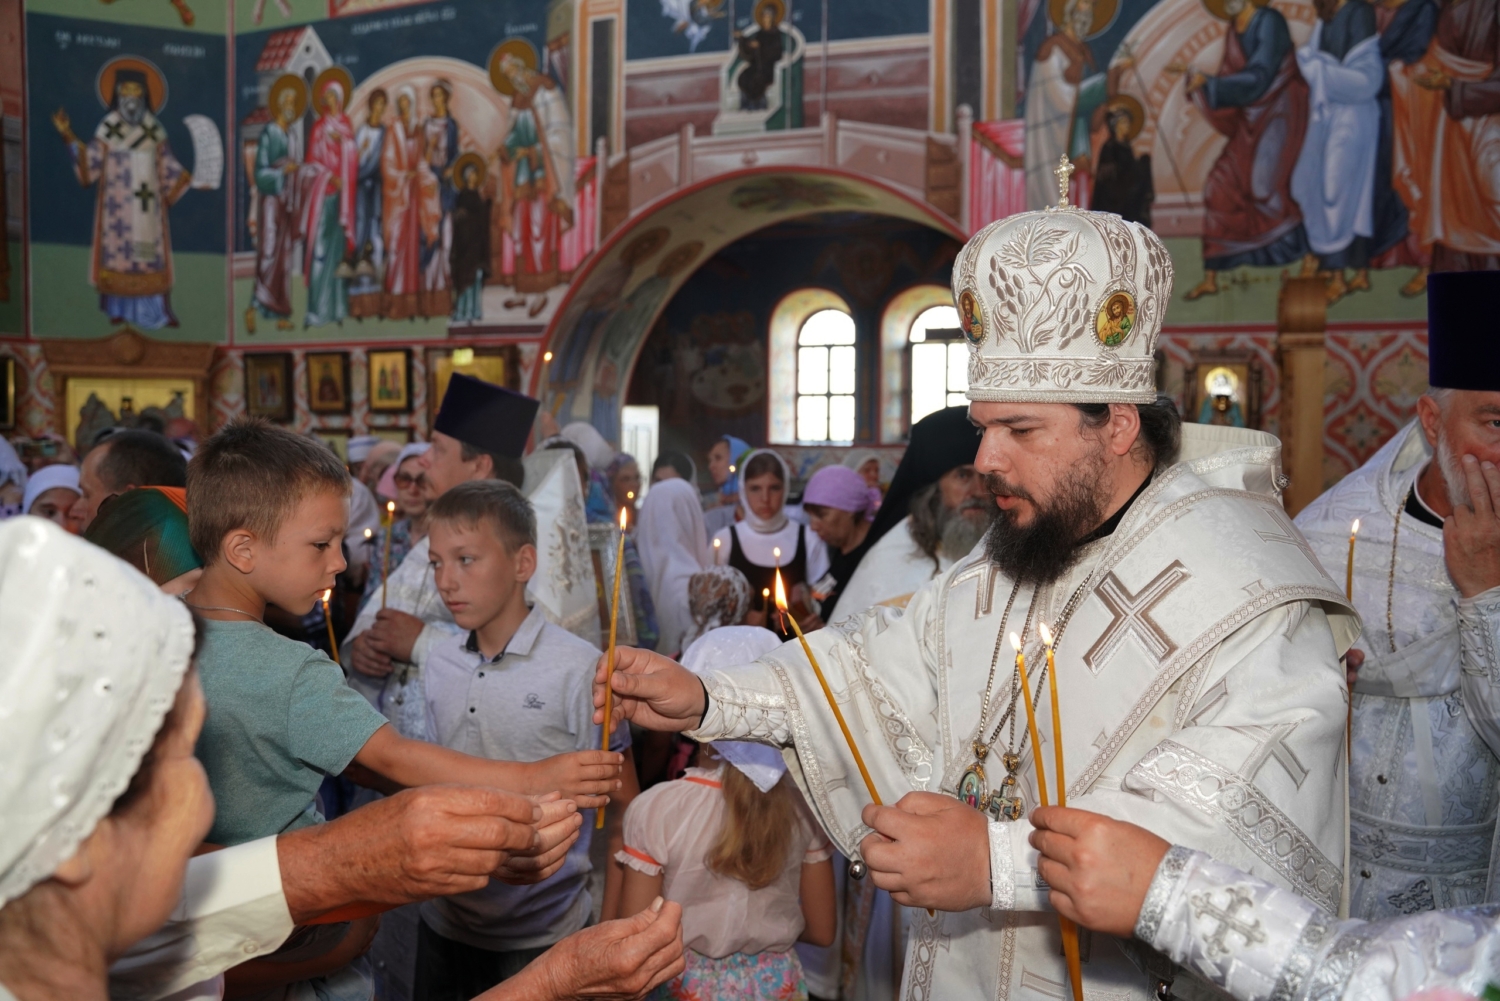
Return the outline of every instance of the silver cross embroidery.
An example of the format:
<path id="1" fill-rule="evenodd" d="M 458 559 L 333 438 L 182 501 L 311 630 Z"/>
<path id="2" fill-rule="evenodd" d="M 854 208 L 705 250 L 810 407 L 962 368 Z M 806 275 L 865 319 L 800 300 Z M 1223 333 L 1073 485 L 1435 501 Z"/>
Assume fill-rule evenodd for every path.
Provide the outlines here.
<path id="1" fill-rule="evenodd" d="M 1274 758 L 1287 772 L 1298 789 L 1310 773 L 1284 742 L 1300 724 L 1302 720 L 1297 721 L 1269 726 L 1253 725 L 1233 726 L 1228 728 L 1257 741 L 1257 745 L 1241 767 L 1241 774 L 1252 781 L 1268 759 Z"/>
<path id="2" fill-rule="evenodd" d="M 1178 647 L 1149 614 L 1168 594 L 1192 576 L 1179 560 L 1174 562 L 1158 574 L 1136 594 L 1132 594 L 1112 571 L 1100 583 L 1095 593 L 1112 614 L 1113 620 L 1083 658 L 1086 664 L 1096 675 L 1130 635 L 1134 636 L 1147 652 L 1161 662 Z"/>
<path id="3" fill-rule="evenodd" d="M 1059 159 L 1059 163 L 1053 171 L 1057 179 L 1059 194 L 1058 208 L 1069 208 L 1068 194 L 1070 179 L 1076 169 L 1067 155 L 1063 154 Z"/>
<path id="4" fill-rule="evenodd" d="M 1257 531 L 1257 535 L 1263 542 L 1284 544 L 1296 547 L 1321 576 L 1327 578 L 1328 574 L 1316 557 L 1310 546 L 1301 534 L 1282 512 L 1268 510 L 1268 515 L 1281 531 L 1275 532 Z"/>
<path id="5" fill-rule="evenodd" d="M 1219 923 L 1213 934 L 1206 937 L 1206 952 L 1211 959 L 1229 955 L 1231 950 L 1225 939 L 1231 933 L 1238 934 L 1248 946 L 1265 941 L 1267 937 L 1258 919 L 1246 921 L 1236 916 L 1239 911 L 1252 905 L 1253 901 L 1251 894 L 1241 887 L 1231 887 L 1228 891 L 1229 900 L 1223 908 L 1214 903 L 1211 892 L 1192 894 L 1191 902 L 1195 916 L 1199 918 L 1206 917 Z"/>

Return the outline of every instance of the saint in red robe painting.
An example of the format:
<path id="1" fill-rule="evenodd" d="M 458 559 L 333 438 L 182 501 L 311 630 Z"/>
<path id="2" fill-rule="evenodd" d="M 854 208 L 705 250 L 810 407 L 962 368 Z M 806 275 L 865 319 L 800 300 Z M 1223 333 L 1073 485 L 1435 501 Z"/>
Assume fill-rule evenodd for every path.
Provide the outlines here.
<path id="1" fill-rule="evenodd" d="M 1245 265 L 1280 266 L 1301 259 L 1309 250 L 1300 210 L 1291 193 L 1291 178 L 1302 147 L 1308 119 L 1308 88 L 1299 71 L 1286 18 L 1263 0 L 1205 0 L 1206 8 L 1229 22 L 1220 71 L 1211 77 L 1194 69 L 1186 78 L 1187 92 L 1211 125 L 1229 139 L 1203 184 L 1204 217 L 1203 244 L 1205 278 L 1184 296 L 1189 300 L 1218 292 L 1217 272 Z"/>
<path id="2" fill-rule="evenodd" d="M 299 175 L 301 222 L 305 257 L 302 271 L 309 291 L 305 327 L 340 321 L 348 315 L 347 280 L 353 276 L 353 267 L 346 261 L 354 255 L 355 205 L 358 158 L 354 129 L 345 112 L 350 84 L 336 75 L 348 73 L 341 67 L 333 67 L 321 73 L 313 88 L 320 115 L 311 128 L 306 161 Z"/>
<path id="3" fill-rule="evenodd" d="M 421 258 L 424 240 L 428 246 L 437 244 L 442 214 L 437 180 L 422 156 L 422 140 L 416 115 L 416 97 L 413 87 L 403 86 L 396 91 L 397 116 L 386 131 L 381 161 L 383 230 L 386 252 L 385 294 L 385 315 L 395 320 L 430 314 L 423 311 Z"/>

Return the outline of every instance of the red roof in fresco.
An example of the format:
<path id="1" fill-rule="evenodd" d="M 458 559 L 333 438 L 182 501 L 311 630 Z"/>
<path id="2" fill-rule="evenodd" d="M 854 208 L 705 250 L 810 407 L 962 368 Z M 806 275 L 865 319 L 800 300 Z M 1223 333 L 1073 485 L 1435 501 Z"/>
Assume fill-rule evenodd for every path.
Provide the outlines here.
<path id="1" fill-rule="evenodd" d="M 307 30 L 304 26 L 275 32 L 267 40 L 257 63 L 255 72 L 269 72 L 284 68 L 290 61 L 297 49 L 303 34 Z"/>

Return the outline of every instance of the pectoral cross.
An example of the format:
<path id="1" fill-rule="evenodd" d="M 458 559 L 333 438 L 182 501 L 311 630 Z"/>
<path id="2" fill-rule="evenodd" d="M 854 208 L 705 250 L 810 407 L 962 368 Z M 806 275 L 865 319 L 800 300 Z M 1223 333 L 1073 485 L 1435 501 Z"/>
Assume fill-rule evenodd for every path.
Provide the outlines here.
<path id="1" fill-rule="evenodd" d="M 123 139 L 125 135 L 125 128 L 123 123 L 106 121 L 104 128 L 107 139 Z"/>
<path id="2" fill-rule="evenodd" d="M 1229 900 L 1223 908 L 1213 903 L 1212 894 L 1207 892 L 1195 894 L 1190 898 L 1195 915 L 1200 918 L 1206 917 L 1219 922 L 1218 927 L 1206 940 L 1206 950 L 1210 958 L 1228 956 L 1232 950 L 1224 940 L 1232 932 L 1243 938 L 1246 946 L 1265 941 L 1266 937 L 1259 920 L 1246 921 L 1235 916 L 1239 911 L 1252 905 L 1253 900 L 1250 894 L 1241 887 L 1232 887 L 1228 890 Z"/>
<path id="3" fill-rule="evenodd" d="M 1058 165 L 1054 171 L 1058 181 L 1059 199 L 1057 208 L 1069 208 L 1068 193 L 1070 179 L 1076 168 L 1066 154 L 1060 156 Z"/>
<path id="4" fill-rule="evenodd" d="M 156 198 L 155 192 L 143 181 L 133 193 L 133 197 L 140 202 L 142 211 L 149 211 L 151 204 Z"/>

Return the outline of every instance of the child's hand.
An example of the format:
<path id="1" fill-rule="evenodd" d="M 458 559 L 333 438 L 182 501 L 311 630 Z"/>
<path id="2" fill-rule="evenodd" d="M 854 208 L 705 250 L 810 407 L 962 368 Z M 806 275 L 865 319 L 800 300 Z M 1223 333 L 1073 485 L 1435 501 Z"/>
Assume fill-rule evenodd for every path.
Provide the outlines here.
<path id="1" fill-rule="evenodd" d="M 560 869 L 569 851 L 578 839 L 582 819 L 574 802 L 553 793 L 532 799 L 538 806 L 540 816 L 536 823 L 536 836 L 531 847 L 525 850 L 512 853 L 495 872 L 495 878 L 512 885 L 523 885 L 536 883 L 548 878 Z"/>
<path id="2" fill-rule="evenodd" d="M 620 753 L 591 750 L 560 754 L 532 764 L 532 791 L 539 792 L 559 791 L 562 796 L 575 802 L 580 809 L 606 806 L 609 801 L 609 795 L 621 788 L 623 782 L 619 778 L 623 757 Z"/>

